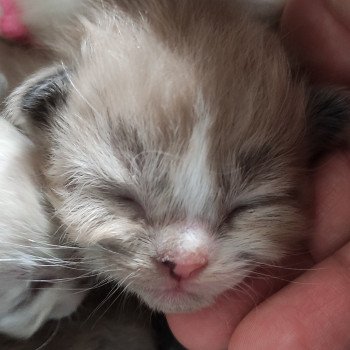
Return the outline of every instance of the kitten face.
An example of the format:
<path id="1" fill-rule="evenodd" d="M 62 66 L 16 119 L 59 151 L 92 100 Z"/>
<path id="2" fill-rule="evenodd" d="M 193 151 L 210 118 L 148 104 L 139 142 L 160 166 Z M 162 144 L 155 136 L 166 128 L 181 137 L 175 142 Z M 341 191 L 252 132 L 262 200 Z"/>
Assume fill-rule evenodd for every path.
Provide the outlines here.
<path id="1" fill-rule="evenodd" d="M 121 12 L 112 18 L 100 17 L 99 27 L 88 23 L 86 40 L 76 61 L 68 70 L 58 68 L 34 78 L 15 93 L 9 106 L 10 116 L 30 134 L 43 152 L 44 161 L 42 167 L 50 199 L 66 229 L 66 239 L 84 249 L 86 262 L 95 270 L 118 282 L 128 290 L 137 294 L 152 307 L 166 312 L 185 311 L 208 305 L 222 292 L 235 286 L 259 263 L 275 261 L 283 257 L 305 229 L 300 204 L 301 189 L 307 157 L 305 153 L 305 93 L 303 84 L 293 78 L 278 38 L 261 26 L 236 15 L 223 5 L 214 11 L 209 1 L 197 7 L 196 2 L 184 2 L 182 7 L 165 0 L 158 10 L 156 21 L 150 14 L 138 18 Z"/>
<path id="2" fill-rule="evenodd" d="M 81 287 L 77 282 L 75 270 L 64 269 L 63 251 L 54 242 L 49 234 L 56 231 L 54 225 L 49 223 L 44 207 L 42 194 L 37 182 L 34 170 L 34 145 L 5 120 L 0 119 L 0 237 L 1 241 L 0 254 L 0 332 L 14 337 L 27 338 L 35 332 L 49 319 L 56 319 L 67 316 L 77 309 L 84 296 L 83 292 L 78 293 L 77 289 Z"/>

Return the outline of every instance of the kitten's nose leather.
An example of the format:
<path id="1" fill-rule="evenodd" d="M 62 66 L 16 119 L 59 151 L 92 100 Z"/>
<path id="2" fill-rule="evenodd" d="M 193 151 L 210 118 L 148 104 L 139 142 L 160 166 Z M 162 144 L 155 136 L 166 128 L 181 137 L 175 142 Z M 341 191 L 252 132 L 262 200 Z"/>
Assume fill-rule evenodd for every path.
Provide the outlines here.
<path id="1" fill-rule="evenodd" d="M 208 262 L 206 257 L 200 256 L 194 255 L 196 256 L 189 256 L 181 261 L 176 261 L 164 260 L 162 263 L 169 269 L 171 277 L 177 280 L 190 279 L 188 278 L 194 277 L 200 272 L 204 269 Z"/>
<path id="2" fill-rule="evenodd" d="M 178 281 L 183 280 L 187 280 L 195 277 L 206 268 L 211 252 L 210 248 L 213 247 L 211 235 L 209 229 L 200 222 L 178 222 L 169 225 L 162 230 L 162 234 L 157 237 L 156 244 L 156 250 L 157 254 L 155 258 L 160 268 L 164 272 L 169 274 L 173 279 Z"/>
<path id="3" fill-rule="evenodd" d="M 199 261 L 198 263 L 186 264 L 176 264 L 176 265 L 173 271 L 174 274 L 182 279 L 187 279 L 195 276 L 205 267 L 206 263 L 207 262 L 200 263 Z"/>

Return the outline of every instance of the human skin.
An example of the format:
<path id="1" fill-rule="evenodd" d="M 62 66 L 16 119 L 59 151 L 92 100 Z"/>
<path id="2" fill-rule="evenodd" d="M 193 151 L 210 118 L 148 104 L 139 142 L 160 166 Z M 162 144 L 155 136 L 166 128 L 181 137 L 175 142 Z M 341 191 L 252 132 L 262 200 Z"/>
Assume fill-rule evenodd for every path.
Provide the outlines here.
<path id="1" fill-rule="evenodd" d="M 320 164 L 314 178 L 315 194 L 315 225 L 311 239 L 310 255 L 305 258 L 305 264 L 299 264 L 301 275 L 281 289 L 286 280 L 291 276 L 286 276 L 287 267 L 263 272 L 275 277 L 268 279 L 252 279 L 245 292 L 229 293 L 219 298 L 213 307 L 191 314 L 168 315 L 168 323 L 176 336 L 189 350 L 269 350 L 273 349 L 294 350 L 314 349 L 323 350 L 343 350 L 350 349 L 350 160 L 350 152 L 343 150 L 329 156 Z M 313 80 L 318 83 L 337 84 L 350 86 L 350 0 L 291 0 L 287 3 L 282 20 L 282 28 L 287 45 L 292 52 L 297 55 L 311 74 Z M 306 269 L 311 262 L 312 268 Z"/>

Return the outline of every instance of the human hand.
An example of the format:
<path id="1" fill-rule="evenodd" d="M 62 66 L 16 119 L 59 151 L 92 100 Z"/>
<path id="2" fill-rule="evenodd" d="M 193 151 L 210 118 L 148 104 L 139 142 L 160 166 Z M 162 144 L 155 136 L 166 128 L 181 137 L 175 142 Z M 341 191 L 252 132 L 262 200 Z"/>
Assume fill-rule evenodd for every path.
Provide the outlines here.
<path id="1" fill-rule="evenodd" d="M 287 286 L 274 294 L 282 285 L 283 268 L 275 273 L 274 277 L 269 280 L 253 279 L 244 298 L 242 293 L 230 293 L 221 297 L 213 307 L 192 314 L 168 315 L 169 324 L 177 338 L 190 350 L 219 350 L 228 348 L 234 350 L 295 349 L 342 350 L 350 348 L 350 211 L 350 153 L 343 151 L 328 157 L 320 166 L 315 176 L 315 201 L 316 205 L 315 228 L 312 238 L 310 256 L 315 265 Z M 290 0 L 286 7 L 282 22 L 284 35 L 289 46 L 300 58 L 311 73 L 315 81 L 350 85 L 350 0 Z"/>

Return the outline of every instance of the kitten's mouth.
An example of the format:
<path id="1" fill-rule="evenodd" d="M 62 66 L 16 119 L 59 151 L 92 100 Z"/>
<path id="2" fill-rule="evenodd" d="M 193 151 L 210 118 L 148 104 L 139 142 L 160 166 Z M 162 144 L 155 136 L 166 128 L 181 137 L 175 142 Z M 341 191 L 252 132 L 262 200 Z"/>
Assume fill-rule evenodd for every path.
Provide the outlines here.
<path id="1" fill-rule="evenodd" d="M 172 297 L 179 298 L 189 296 L 194 296 L 195 294 L 187 291 L 180 285 L 177 286 L 173 288 L 161 289 L 157 291 L 159 295 L 164 295 L 168 297 Z"/>
<path id="2" fill-rule="evenodd" d="M 177 286 L 171 287 L 155 289 L 151 289 L 147 291 L 147 296 L 143 295 L 143 299 L 153 308 L 157 309 L 165 313 L 169 313 L 188 312 L 200 309 L 211 304 L 213 300 L 193 291 L 189 291 L 184 287 L 179 284 Z"/>

